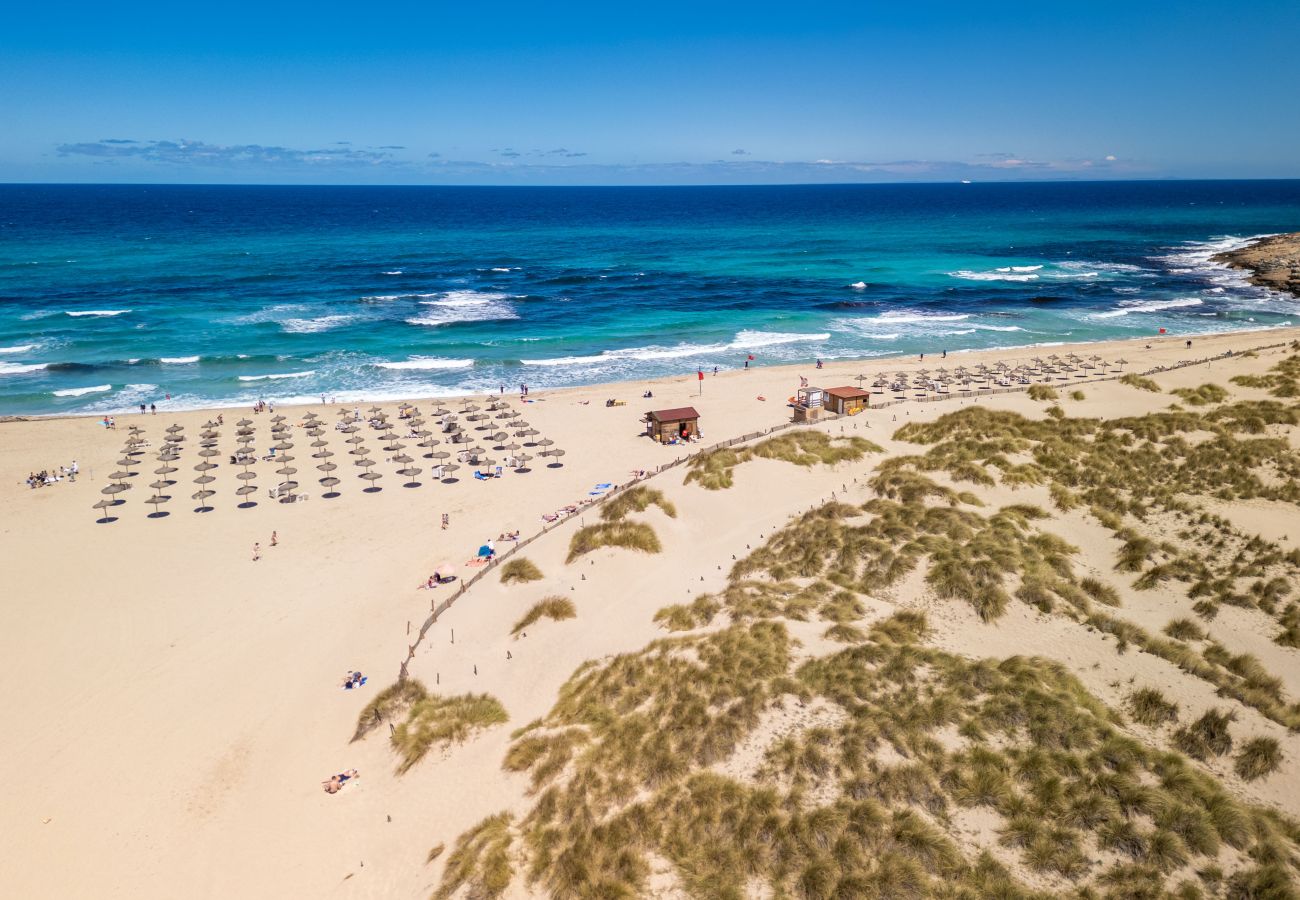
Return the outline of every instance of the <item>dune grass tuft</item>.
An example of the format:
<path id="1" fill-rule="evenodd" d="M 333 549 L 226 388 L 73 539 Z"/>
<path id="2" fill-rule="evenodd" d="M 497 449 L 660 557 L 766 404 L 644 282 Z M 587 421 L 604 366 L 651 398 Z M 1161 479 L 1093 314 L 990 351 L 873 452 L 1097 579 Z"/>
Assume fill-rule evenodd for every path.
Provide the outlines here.
<path id="1" fill-rule="evenodd" d="M 401 758 L 398 773 L 406 772 L 417 763 L 432 749 L 463 741 L 476 731 L 506 722 L 508 717 L 504 707 L 495 698 L 485 694 L 466 694 L 452 697 L 429 695 L 415 702 L 410 708 L 406 720 L 396 727 L 391 738 L 392 745 Z"/>
<path id="2" fill-rule="evenodd" d="M 684 631 L 706 626 L 711 623 L 720 608 L 720 604 L 706 595 L 701 595 L 690 604 L 675 604 L 660 609 L 652 619 L 670 631 Z"/>
<path id="3" fill-rule="evenodd" d="M 1133 373 L 1129 373 L 1124 375 L 1119 379 L 1119 383 L 1145 391 L 1156 393 L 1160 393 L 1161 389 L 1159 385 L 1151 379 Z"/>
<path id="4" fill-rule="evenodd" d="M 1086 397 L 1085 393 L 1081 390 L 1075 390 L 1069 393 L 1070 399 L 1076 401 L 1083 401 Z"/>
<path id="5" fill-rule="evenodd" d="M 1253 781 L 1271 774 L 1280 768 L 1282 760 L 1282 751 L 1278 741 L 1270 737 L 1256 737 L 1244 742 L 1234 761 L 1234 769 L 1243 780 Z"/>
<path id="6" fill-rule="evenodd" d="M 575 606 L 569 599 L 558 596 L 549 596 L 534 604 L 526 614 L 512 628 L 511 635 L 517 635 L 525 628 L 544 617 L 557 621 L 575 618 L 577 614 Z"/>
<path id="7" fill-rule="evenodd" d="M 379 692 L 360 712 L 355 730 L 351 740 L 354 742 L 363 738 L 382 723 L 405 715 L 412 705 L 427 698 L 428 692 L 424 685 L 417 679 L 408 679 L 396 682 Z"/>
<path id="8" fill-rule="evenodd" d="M 1219 385 L 1211 383 L 1205 383 L 1196 388 L 1182 388 L 1176 389 L 1171 392 L 1185 401 L 1189 406 L 1202 406 L 1221 403 L 1229 397 L 1228 392 Z"/>
<path id="9" fill-rule="evenodd" d="M 1236 717 L 1235 712 L 1210 709 L 1196 720 L 1174 732 L 1173 739 L 1174 743 L 1181 751 L 1194 758 L 1203 761 L 1212 756 L 1221 756 L 1230 752 L 1234 746 L 1229 726 Z"/>
<path id="10" fill-rule="evenodd" d="M 585 554 L 603 547 L 619 547 L 649 553 L 659 553 L 663 549 L 657 535 L 648 524 L 636 522 L 618 521 L 600 523 L 584 527 L 575 533 L 571 539 L 569 552 L 566 562 L 571 563 Z"/>
<path id="11" fill-rule="evenodd" d="M 502 584 L 521 583 L 531 582 L 543 579 L 543 574 L 536 564 L 527 558 L 517 557 L 509 560 L 502 566 L 500 580 Z"/>
<path id="12" fill-rule="evenodd" d="M 1036 401 L 1054 401 L 1059 399 L 1059 394 L 1055 389 L 1049 386 L 1048 385 L 1032 385 L 1027 392 L 1029 399 Z"/>
<path id="13" fill-rule="evenodd" d="M 658 506 L 664 514 L 671 518 L 675 518 L 677 514 L 676 506 L 665 497 L 662 491 L 640 485 L 622 492 L 604 504 L 601 511 L 602 518 L 607 521 L 620 521 L 631 512 L 643 512 L 651 505 Z"/>
<path id="14" fill-rule="evenodd" d="M 1127 701 L 1127 707 L 1134 720 L 1144 725 L 1155 727 L 1178 720 L 1178 705 L 1166 699 L 1160 691 L 1154 688 L 1142 688 L 1130 694 Z"/>
<path id="15" fill-rule="evenodd" d="M 696 482 L 706 489 L 715 490 L 730 488 L 734 483 L 734 468 L 753 458 L 779 459 L 800 466 L 809 467 L 818 464 L 832 465 L 841 462 L 858 460 L 867 453 L 883 453 L 883 448 L 860 437 L 834 438 L 819 430 L 808 428 L 792 430 L 743 449 L 724 448 L 699 454 L 691 459 L 684 483 Z"/>
<path id="16" fill-rule="evenodd" d="M 1207 636 L 1205 630 L 1189 619 L 1181 618 L 1170 621 L 1163 630 L 1166 635 L 1177 640 L 1189 641 L 1204 640 Z"/>
<path id="17" fill-rule="evenodd" d="M 467 885 L 466 896 L 480 900 L 490 900 L 501 896 L 510 885 L 513 874 L 509 853 L 513 838 L 511 831 L 512 815 L 504 812 L 484 819 L 459 838 L 455 848 L 448 858 L 442 883 L 434 896 L 438 900 L 447 900 Z"/>

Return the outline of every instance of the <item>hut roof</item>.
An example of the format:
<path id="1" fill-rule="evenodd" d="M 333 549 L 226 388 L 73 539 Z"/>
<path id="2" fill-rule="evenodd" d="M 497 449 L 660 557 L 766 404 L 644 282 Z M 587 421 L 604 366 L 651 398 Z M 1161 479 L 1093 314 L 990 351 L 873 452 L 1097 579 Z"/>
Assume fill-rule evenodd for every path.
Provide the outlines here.
<path id="1" fill-rule="evenodd" d="M 694 407 L 684 407 L 653 411 L 649 412 L 648 415 L 657 422 L 672 422 L 697 419 L 699 418 L 699 414 Z"/>
<path id="2" fill-rule="evenodd" d="M 841 399 L 852 399 L 870 396 L 870 392 L 857 388 L 845 386 L 826 389 L 825 394 Z"/>

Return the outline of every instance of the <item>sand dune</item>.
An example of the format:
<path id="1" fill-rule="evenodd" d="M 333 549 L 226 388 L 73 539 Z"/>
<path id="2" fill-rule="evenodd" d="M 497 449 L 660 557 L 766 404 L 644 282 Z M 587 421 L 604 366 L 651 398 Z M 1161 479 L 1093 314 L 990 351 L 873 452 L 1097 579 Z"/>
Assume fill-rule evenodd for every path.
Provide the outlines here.
<path id="1" fill-rule="evenodd" d="M 705 445 L 784 424 L 799 374 L 826 386 L 920 367 L 917 360 L 879 360 L 727 373 L 698 384 L 695 377 L 552 392 L 520 407 L 537 429 L 567 451 L 562 464 L 479 484 L 462 468 L 458 483 L 405 488 L 376 446 L 384 490 L 370 495 L 349 471 L 337 499 L 323 499 L 301 461 L 307 503 L 237 509 L 229 426 L 243 411 L 226 411 L 212 512 L 196 513 L 181 484 L 165 518 L 149 518 L 144 484 L 131 489 L 111 524 L 97 524 L 94 510 L 129 425 L 138 421 L 154 444 L 173 420 L 195 435 L 212 411 L 121 417 L 115 433 L 84 417 L 0 424 L 0 489 L 8 619 L 0 648 L 13 679 L 0 705 L 7 722 L 3 753 L 14 774 L 0 820 L 0 892 L 28 897 L 423 896 L 439 886 L 458 837 L 486 817 L 505 810 L 521 822 L 538 803 L 527 773 L 502 770 L 513 730 L 551 713 L 565 683 L 583 663 L 639 651 L 668 633 L 653 617 L 663 607 L 727 590 L 732 567 L 809 509 L 831 500 L 863 505 L 875 495 L 867 483 L 882 461 L 926 450 L 896 438 L 897 428 L 979 405 L 1042 420 L 1049 405 L 1020 392 L 897 405 L 813 426 L 833 438 L 863 436 L 884 449 L 853 462 L 805 467 L 758 458 L 736 467 L 734 488 L 714 492 L 683 481 L 684 467 L 648 479 L 677 509 L 674 518 L 655 505 L 630 517 L 653 528 L 664 548 L 655 555 L 605 548 L 566 564 L 571 535 L 600 516 L 590 506 L 526 547 L 543 579 L 503 586 L 494 573 L 479 582 L 434 624 L 409 664 L 410 675 L 440 694 L 488 693 L 503 704 L 510 721 L 430 754 L 402 775 L 383 729 L 350 743 L 360 708 L 395 679 L 422 620 L 453 587 L 416 590 L 439 561 L 465 562 L 484 540 L 517 528 L 527 538 L 542 527 L 541 515 L 683 456 L 688 448 L 655 446 L 640 434 L 644 409 L 693 404 L 701 411 Z M 925 646 L 965 659 L 1033 655 L 1055 660 L 1103 704 L 1121 710 L 1135 686 L 1157 687 L 1187 714 L 1217 707 L 1233 710 L 1237 739 L 1276 737 L 1284 753 L 1280 770 L 1255 782 L 1238 778 L 1227 755 L 1197 764 L 1238 800 L 1300 815 L 1300 741 L 1258 706 L 1218 696 L 1212 684 L 1138 648 L 1117 654 L 1115 636 L 1017 601 L 987 624 L 965 603 L 938 597 L 919 572 L 866 596 L 853 626 L 863 631 L 900 610 L 925 612 L 931 629 Z M 1049 348 L 1132 360 L 1128 370 L 1144 370 L 1259 348 L 1258 352 L 1153 374 L 1161 394 L 1109 381 L 1068 384 L 1086 396 L 1058 403 L 1073 418 L 1147 415 L 1178 401 L 1169 391 L 1215 382 L 1245 401 L 1271 399 L 1266 387 L 1231 386 L 1231 375 L 1263 376 L 1284 357 L 1300 330 L 1201 337 L 1190 350 L 1179 340 Z M 1052 512 L 1038 527 L 1076 545 L 1075 570 L 1119 592 L 1124 603 L 1111 613 L 1156 635 L 1173 617 L 1197 618 L 1185 584 L 1173 580 L 1136 592 L 1132 573 L 1114 571 L 1118 539 L 1084 509 L 1056 510 L 1047 485 L 974 487 L 938 470 L 935 483 L 978 492 L 989 508 L 1029 502 Z M 1274 622 L 1258 609 L 1226 604 L 1203 627 L 1232 654 L 1250 653 L 1279 680 L 1289 704 L 1300 690 L 1299 651 L 1273 642 Z M 1300 547 L 1300 513 L 1293 502 L 1205 499 L 1206 508 L 1290 551 Z M 739 754 L 714 770 L 751 779 L 776 738 L 840 719 L 819 699 L 811 712 L 770 711 Z M 1062 890 L 1068 879 L 1033 870 L 997 840 L 998 821 L 982 807 L 956 816 L 963 848 L 989 848 L 1024 885 Z M 823 659 L 844 648 L 815 617 L 781 621 L 796 639 L 795 660 Z M 514 637 L 510 630 L 533 603 L 549 595 L 571 599 L 577 618 L 538 621 Z M 22 482 L 28 472 L 74 460 L 84 473 L 77 481 L 30 491 Z M 669 861 L 653 858 L 644 894 L 679 897 L 685 883 Z M 1169 746 L 1171 729 L 1126 723 L 1124 733 L 1155 747 Z M 526 861 L 517 836 L 510 896 L 547 895 L 519 875 Z M 355 766 L 361 775 L 334 796 L 321 791 L 320 780 Z M 948 366 L 1035 354 L 950 354 Z M 337 685 L 349 668 L 369 674 L 368 686 L 350 693 Z M 1264 433 L 1296 445 L 1296 426 L 1268 425 Z M 689 634 L 712 635 L 732 619 L 726 611 Z M 192 479 L 193 444 L 177 465 Z"/>

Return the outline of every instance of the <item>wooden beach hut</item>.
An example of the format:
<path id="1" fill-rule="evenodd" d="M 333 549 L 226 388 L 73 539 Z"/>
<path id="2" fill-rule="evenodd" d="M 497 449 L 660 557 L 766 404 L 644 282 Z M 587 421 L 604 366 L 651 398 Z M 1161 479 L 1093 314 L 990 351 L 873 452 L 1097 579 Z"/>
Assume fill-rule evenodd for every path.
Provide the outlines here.
<path id="1" fill-rule="evenodd" d="M 676 439 L 696 438 L 699 434 L 699 413 L 692 407 L 687 407 L 651 411 L 646 414 L 647 434 L 654 439 L 662 443 L 668 443 Z"/>
<path id="2" fill-rule="evenodd" d="M 841 415 L 854 415 L 869 406 L 870 392 L 857 388 L 844 386 L 831 388 L 825 390 L 826 406 L 831 412 Z"/>

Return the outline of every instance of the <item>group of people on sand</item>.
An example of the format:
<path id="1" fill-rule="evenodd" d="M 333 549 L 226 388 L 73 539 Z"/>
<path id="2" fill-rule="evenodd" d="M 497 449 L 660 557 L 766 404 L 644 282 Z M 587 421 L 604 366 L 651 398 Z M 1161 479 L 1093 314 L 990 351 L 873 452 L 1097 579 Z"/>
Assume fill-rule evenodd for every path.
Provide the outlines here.
<path id="1" fill-rule="evenodd" d="M 26 482 L 29 488 L 33 489 L 50 485 L 64 481 L 75 482 L 79 470 L 78 463 L 74 460 L 70 466 L 62 466 L 29 474 Z"/>
<path id="2" fill-rule="evenodd" d="M 267 401 L 259 400 L 252 406 L 252 412 L 255 414 L 264 412 L 275 413 L 273 402 L 268 404 Z"/>

